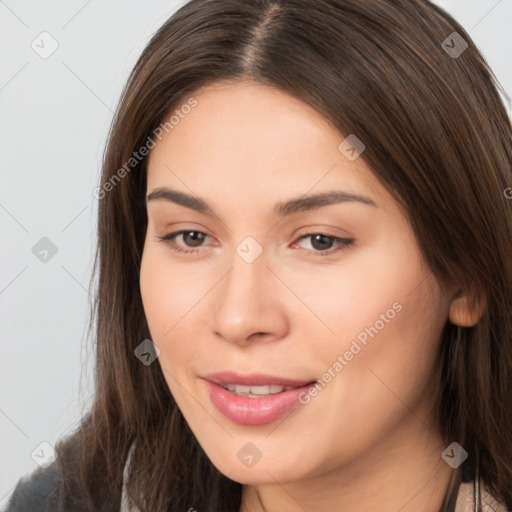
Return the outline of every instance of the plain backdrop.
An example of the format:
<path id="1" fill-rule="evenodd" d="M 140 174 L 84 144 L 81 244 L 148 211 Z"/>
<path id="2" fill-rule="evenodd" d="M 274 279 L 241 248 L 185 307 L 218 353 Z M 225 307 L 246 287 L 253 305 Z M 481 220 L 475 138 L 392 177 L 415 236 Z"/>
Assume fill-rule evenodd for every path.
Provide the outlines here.
<path id="1" fill-rule="evenodd" d="M 0 224 L 1 230 L 0 309 L 0 509 L 4 508 L 18 479 L 37 468 L 38 455 L 43 461 L 57 440 L 76 426 L 91 400 L 93 354 L 87 334 L 89 315 L 89 285 L 96 239 L 97 201 L 91 193 L 98 184 L 102 154 L 109 126 L 123 86 L 133 65 L 154 31 L 184 2 L 170 1 L 110 1 L 88 0 L 46 1 L 0 0 Z M 438 0 L 438 4 L 452 14 L 471 35 L 506 90 L 512 97 L 512 0 Z"/>

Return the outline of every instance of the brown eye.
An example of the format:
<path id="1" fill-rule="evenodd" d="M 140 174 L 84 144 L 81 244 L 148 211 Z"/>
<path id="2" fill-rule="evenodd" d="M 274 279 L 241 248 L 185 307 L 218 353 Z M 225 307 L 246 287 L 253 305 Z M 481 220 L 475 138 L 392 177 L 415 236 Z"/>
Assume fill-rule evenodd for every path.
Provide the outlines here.
<path id="1" fill-rule="evenodd" d="M 311 240 L 310 244 L 313 250 L 307 251 L 317 256 L 326 256 L 345 249 L 352 245 L 355 239 L 347 239 L 322 233 L 309 233 L 300 237 L 299 241 L 309 238 Z M 332 249 L 333 245 L 335 249 Z M 294 245 L 298 243 L 297 241 Z"/>
<path id="2" fill-rule="evenodd" d="M 170 245 L 172 249 L 178 252 L 187 253 L 192 253 L 198 251 L 193 249 L 200 247 L 202 243 L 207 235 L 203 232 L 192 230 L 181 230 L 181 231 L 170 233 L 164 236 L 157 236 L 161 241 L 165 241 Z M 180 247 L 181 244 L 176 243 L 175 240 L 178 237 L 182 237 L 184 248 Z M 190 250 L 185 249 L 188 247 Z"/>
<path id="3" fill-rule="evenodd" d="M 192 247 L 199 247 L 204 239 L 204 233 L 202 233 L 198 231 L 186 231 L 181 233 L 183 237 L 183 241 L 185 242 L 185 245 Z"/>
<path id="4" fill-rule="evenodd" d="M 329 237 L 325 235 L 319 234 L 311 236 L 311 245 L 316 249 L 321 251 L 323 250 L 330 249 L 335 241 L 333 237 Z"/>

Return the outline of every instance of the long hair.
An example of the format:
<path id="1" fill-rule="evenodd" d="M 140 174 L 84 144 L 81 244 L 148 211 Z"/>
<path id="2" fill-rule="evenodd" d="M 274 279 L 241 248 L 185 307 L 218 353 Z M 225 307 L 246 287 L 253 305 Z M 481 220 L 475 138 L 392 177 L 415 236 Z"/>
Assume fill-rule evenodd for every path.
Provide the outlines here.
<path id="1" fill-rule="evenodd" d="M 145 201 L 147 158 L 133 157 L 178 105 L 189 100 L 201 88 L 219 80 L 234 81 L 251 80 L 287 92 L 320 112 L 344 137 L 354 134 L 367 145 L 362 157 L 383 186 L 392 194 L 412 225 L 423 256 L 438 280 L 455 282 L 476 301 L 485 300 L 485 313 L 474 327 L 458 328 L 447 321 L 443 331 L 439 353 L 441 381 L 435 417 L 448 441 L 457 440 L 469 454 L 445 496 L 445 504 L 456 495 L 456 483 L 472 478 L 465 468 L 474 468 L 478 454 L 481 479 L 495 497 L 512 506 L 512 217 L 512 126 L 499 92 L 506 94 L 485 60 L 463 27 L 442 9 L 425 0 L 191 0 L 176 11 L 153 36 L 137 62 L 122 93 L 105 150 L 98 200 L 98 246 L 93 269 L 99 283 L 90 320 L 96 331 L 95 392 L 93 405 L 74 436 L 58 445 L 70 504 L 78 496 L 85 495 L 92 510 L 118 510 L 125 462 L 130 448 L 134 446 L 129 472 L 128 492 L 140 510 L 154 512 L 196 509 L 200 511 L 239 512 L 243 485 L 224 476 L 215 468 L 198 443 L 170 393 L 158 360 L 147 367 L 136 358 L 133 351 L 150 336 L 139 289 L 139 272 L 147 224 Z M 81 447 L 76 458 L 69 454 L 75 441 Z"/>

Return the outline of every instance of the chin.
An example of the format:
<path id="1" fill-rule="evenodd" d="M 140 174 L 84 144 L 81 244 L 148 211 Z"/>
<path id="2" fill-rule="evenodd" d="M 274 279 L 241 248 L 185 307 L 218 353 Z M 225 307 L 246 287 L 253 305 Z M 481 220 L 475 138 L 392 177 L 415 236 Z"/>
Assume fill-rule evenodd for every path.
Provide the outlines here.
<path id="1" fill-rule="evenodd" d="M 304 464 L 300 465 L 300 473 L 297 471 L 298 467 L 296 463 L 291 463 L 282 459 L 278 461 L 271 459 L 266 459 L 263 457 L 251 466 L 247 466 L 236 457 L 234 458 L 210 459 L 213 465 L 225 476 L 239 483 L 246 485 L 253 485 L 274 484 L 277 482 L 284 483 L 304 478 Z"/>
<path id="2" fill-rule="evenodd" d="M 274 467 L 267 468 L 263 466 L 258 469 L 254 468 L 242 469 L 237 468 L 236 470 L 231 469 L 231 472 L 223 473 L 227 477 L 243 485 L 256 485 L 275 484 L 277 480 L 280 484 L 289 482 L 299 478 L 298 474 L 295 479 L 295 477 L 287 472 L 284 472 L 285 478 L 282 478 L 282 474 Z"/>

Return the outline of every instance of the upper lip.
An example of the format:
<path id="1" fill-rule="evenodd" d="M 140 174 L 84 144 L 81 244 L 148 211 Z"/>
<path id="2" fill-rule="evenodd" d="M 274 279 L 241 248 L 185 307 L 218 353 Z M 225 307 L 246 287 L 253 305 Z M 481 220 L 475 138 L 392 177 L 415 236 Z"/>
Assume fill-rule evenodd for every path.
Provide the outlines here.
<path id="1" fill-rule="evenodd" d="M 316 379 L 307 379 L 301 380 L 282 377 L 278 376 L 259 373 L 245 374 L 241 374 L 231 371 L 224 371 L 220 372 L 210 373 L 202 378 L 216 384 L 234 384 L 259 386 L 266 385 L 275 385 L 300 387 L 313 382 L 316 382 Z"/>

